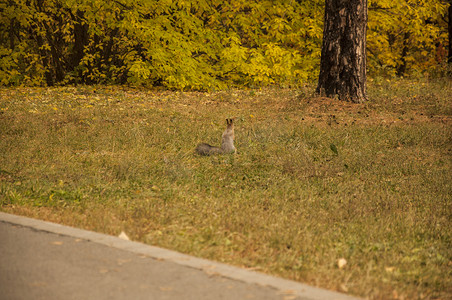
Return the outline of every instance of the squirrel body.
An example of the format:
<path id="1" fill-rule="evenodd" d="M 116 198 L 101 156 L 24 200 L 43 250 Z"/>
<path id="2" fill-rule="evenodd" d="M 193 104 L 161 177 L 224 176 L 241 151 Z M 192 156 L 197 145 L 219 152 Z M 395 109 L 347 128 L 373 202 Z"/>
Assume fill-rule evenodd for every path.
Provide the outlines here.
<path id="1" fill-rule="evenodd" d="M 236 150 L 234 144 L 234 126 L 233 119 L 226 119 L 227 126 L 225 130 L 222 135 L 221 147 L 212 146 L 206 143 L 202 143 L 198 144 L 196 148 L 196 152 L 201 155 L 206 155 L 223 154 L 234 153 Z"/>

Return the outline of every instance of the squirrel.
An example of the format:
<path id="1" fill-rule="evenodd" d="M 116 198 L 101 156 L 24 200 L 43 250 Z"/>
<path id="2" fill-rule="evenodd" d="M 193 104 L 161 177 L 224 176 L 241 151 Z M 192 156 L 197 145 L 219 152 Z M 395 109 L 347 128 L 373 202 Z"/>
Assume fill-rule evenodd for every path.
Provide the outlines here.
<path id="1" fill-rule="evenodd" d="M 201 155 L 207 155 L 205 156 L 216 154 L 222 154 L 235 153 L 236 149 L 234 146 L 234 126 L 233 119 L 226 119 L 227 126 L 225 130 L 222 135 L 222 140 L 220 149 L 219 147 L 212 146 L 206 143 L 202 143 L 198 144 L 196 148 L 196 152 Z"/>

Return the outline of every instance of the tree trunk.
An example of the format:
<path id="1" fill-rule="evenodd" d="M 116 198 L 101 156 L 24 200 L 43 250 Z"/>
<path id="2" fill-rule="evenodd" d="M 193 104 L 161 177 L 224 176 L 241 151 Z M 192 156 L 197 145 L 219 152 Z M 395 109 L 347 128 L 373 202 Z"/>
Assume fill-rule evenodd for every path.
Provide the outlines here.
<path id="1" fill-rule="evenodd" d="M 84 56 L 84 51 L 85 47 L 88 43 L 89 37 L 88 31 L 89 27 L 87 23 L 85 22 L 84 18 L 84 14 L 81 10 L 77 10 L 74 16 L 70 10 L 69 12 L 73 21 L 74 25 L 74 38 L 73 51 L 71 55 L 71 70 L 75 69 L 80 63 Z"/>
<path id="2" fill-rule="evenodd" d="M 448 12 L 448 34 L 449 38 L 448 55 L 448 63 L 451 64 L 452 64 L 452 3 L 449 7 Z"/>
<path id="3" fill-rule="evenodd" d="M 320 71 L 318 85 L 316 91 L 318 94 L 329 97 L 333 97 L 337 95 L 339 99 L 356 102 L 362 102 L 367 100 L 366 89 L 366 36 L 367 14 L 367 0 L 325 0 L 325 12 L 323 42 L 321 56 Z"/>
<path id="4" fill-rule="evenodd" d="M 404 76 L 405 72 L 406 72 L 407 64 L 406 57 L 408 53 L 408 47 L 410 35 L 409 32 L 405 32 L 403 36 L 403 43 L 401 55 L 401 63 L 397 65 L 396 70 L 396 75 L 400 77 Z"/>

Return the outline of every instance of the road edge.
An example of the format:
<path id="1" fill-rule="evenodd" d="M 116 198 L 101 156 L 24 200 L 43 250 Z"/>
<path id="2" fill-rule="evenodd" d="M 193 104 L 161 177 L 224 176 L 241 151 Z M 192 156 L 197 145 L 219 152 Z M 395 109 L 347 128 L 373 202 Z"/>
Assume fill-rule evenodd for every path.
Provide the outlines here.
<path id="1" fill-rule="evenodd" d="M 255 284 L 275 288 L 284 294 L 288 294 L 301 297 L 307 300 L 354 300 L 361 299 L 352 296 L 320 288 L 314 287 L 301 283 L 229 265 L 196 257 L 170 250 L 137 242 L 121 239 L 117 237 L 49 222 L 0 212 L 0 222 L 4 222 L 31 228 L 39 231 L 43 231 L 86 240 L 111 247 L 150 257 L 154 259 L 169 261 L 185 266 L 197 269 L 213 275 L 217 275 L 251 284 Z"/>

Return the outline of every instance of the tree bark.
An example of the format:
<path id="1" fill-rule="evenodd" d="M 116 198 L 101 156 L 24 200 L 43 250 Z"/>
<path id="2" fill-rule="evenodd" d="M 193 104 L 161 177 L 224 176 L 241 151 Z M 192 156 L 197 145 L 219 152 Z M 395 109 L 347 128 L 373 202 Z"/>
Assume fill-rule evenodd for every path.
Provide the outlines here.
<path id="1" fill-rule="evenodd" d="M 401 63 L 397 65 L 396 70 L 396 75 L 400 77 L 404 76 L 405 73 L 407 68 L 407 64 L 406 57 L 408 53 L 408 47 L 410 35 L 409 32 L 405 32 L 403 36 L 403 43 L 401 55 Z"/>
<path id="2" fill-rule="evenodd" d="M 73 51 L 71 55 L 71 70 L 75 69 L 80 63 L 84 55 L 84 47 L 88 44 L 89 36 L 88 31 L 89 27 L 87 23 L 85 22 L 84 17 L 84 13 L 78 9 L 75 13 L 75 16 L 69 9 L 69 13 L 74 23 L 74 38 Z"/>
<path id="3" fill-rule="evenodd" d="M 316 92 L 322 96 L 333 97 L 337 95 L 339 99 L 356 102 L 362 102 L 367 100 L 366 85 L 366 37 L 367 15 L 367 0 L 325 0 L 325 7 L 324 28 L 319 79 Z"/>
<path id="4" fill-rule="evenodd" d="M 449 7 L 448 12 L 448 34 L 449 38 L 448 53 L 448 63 L 451 64 L 452 64 L 452 3 Z"/>

